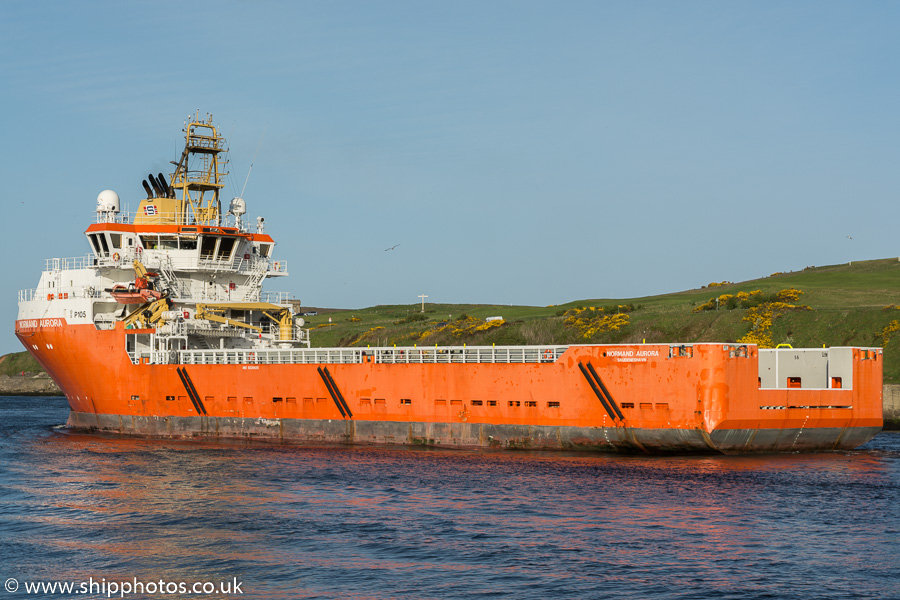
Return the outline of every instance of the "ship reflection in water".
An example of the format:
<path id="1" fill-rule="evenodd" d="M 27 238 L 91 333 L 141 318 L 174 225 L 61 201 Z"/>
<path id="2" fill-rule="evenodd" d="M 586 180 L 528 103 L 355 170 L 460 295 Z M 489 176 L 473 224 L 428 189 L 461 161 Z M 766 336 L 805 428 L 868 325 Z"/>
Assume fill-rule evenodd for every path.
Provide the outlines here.
<path id="1" fill-rule="evenodd" d="M 0 398 L 0 519 L 0 575 L 24 581 L 63 580 L 242 582 L 243 598 L 291 598 L 610 597 L 621 598 L 868 598 L 892 596 L 900 584 L 896 562 L 900 545 L 900 434 L 883 433 L 862 450 L 833 454 L 717 457 L 656 457 L 436 451 L 381 448 L 313 448 L 111 438 L 63 433 L 51 427 L 65 420 L 67 409 L 64 399 Z"/>

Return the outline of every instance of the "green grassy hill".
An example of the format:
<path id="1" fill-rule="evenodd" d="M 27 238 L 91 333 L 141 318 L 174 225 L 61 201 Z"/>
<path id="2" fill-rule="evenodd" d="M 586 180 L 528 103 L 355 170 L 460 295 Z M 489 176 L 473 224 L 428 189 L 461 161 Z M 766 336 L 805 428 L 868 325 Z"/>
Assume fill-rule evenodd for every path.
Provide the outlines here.
<path id="1" fill-rule="evenodd" d="M 42 368 L 32 356 L 28 352 L 24 352 L 13 353 L 0 357 L 0 375 L 12 376 L 24 372 L 32 374 L 43 372 Z"/>
<path id="2" fill-rule="evenodd" d="M 750 331 L 752 325 L 743 319 L 751 309 L 734 307 L 735 301 L 720 303 L 719 310 L 693 311 L 718 296 L 759 291 L 753 298 L 771 297 L 783 290 L 793 288 L 804 292 L 793 304 L 809 306 L 810 310 L 785 310 L 771 322 L 771 343 L 788 343 L 796 347 L 842 346 L 846 345 L 885 346 L 885 382 L 900 383 L 900 336 L 884 345 L 884 332 L 893 320 L 900 321 L 900 290 L 900 261 L 895 258 L 810 268 L 798 272 L 778 273 L 762 279 L 736 283 L 721 283 L 698 289 L 641 298 L 584 300 L 557 306 L 541 307 L 456 304 L 427 304 L 423 315 L 420 305 L 384 305 L 356 310 L 326 312 L 305 318 L 314 346 L 473 345 L 668 342 L 736 342 Z M 0 364 L 0 373 L 33 369 L 17 366 L 25 353 L 10 355 Z M 606 318 L 620 326 L 616 330 L 585 332 L 585 328 Z M 575 308 L 603 307 L 605 311 L 584 311 L 580 317 L 571 315 Z M 486 317 L 502 316 L 502 325 L 487 326 Z M 627 317 L 615 317 L 616 313 L 627 313 Z"/>
<path id="3" fill-rule="evenodd" d="M 900 320 L 900 310 L 886 307 L 900 303 L 900 261 L 895 258 L 811 268 L 792 273 L 777 273 L 765 278 L 648 297 L 620 299 L 593 299 L 546 307 L 481 305 L 427 304 L 424 316 L 419 305 L 384 305 L 305 318 L 315 346 L 352 345 L 445 345 L 536 344 L 666 342 L 736 342 L 750 331 L 751 324 L 743 320 L 749 310 L 740 308 L 692 312 L 695 308 L 718 296 L 759 290 L 763 295 L 773 295 L 784 289 L 796 288 L 803 292 L 795 304 L 809 306 L 811 310 L 788 310 L 774 320 L 771 330 L 773 344 L 788 343 L 796 347 L 812 347 L 849 345 L 882 346 L 884 329 L 894 320 Z M 628 324 L 618 330 L 594 333 L 585 338 L 577 328 L 566 322 L 566 311 L 580 307 L 605 307 L 614 312 L 619 305 L 631 306 Z M 900 337 L 899 333 L 896 340 L 886 345 L 885 381 L 900 383 Z M 483 331 L 450 331 L 465 315 L 481 320 L 491 316 L 503 316 L 505 324 Z M 422 337 L 422 333 L 439 329 L 443 322 L 449 323 L 441 331 Z"/>

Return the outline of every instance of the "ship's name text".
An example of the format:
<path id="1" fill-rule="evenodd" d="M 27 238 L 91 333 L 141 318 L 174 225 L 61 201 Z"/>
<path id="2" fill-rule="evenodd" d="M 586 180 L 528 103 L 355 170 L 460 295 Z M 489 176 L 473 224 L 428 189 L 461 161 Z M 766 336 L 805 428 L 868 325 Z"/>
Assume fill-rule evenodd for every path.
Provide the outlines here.
<path id="1" fill-rule="evenodd" d="M 659 350 L 610 350 L 606 352 L 606 356 L 617 357 L 646 357 L 659 356 Z"/>
<path id="2" fill-rule="evenodd" d="M 63 327 L 65 323 L 63 319 L 55 318 L 48 318 L 46 319 L 35 319 L 19 321 L 18 325 L 20 329 L 51 328 L 56 328 Z"/>

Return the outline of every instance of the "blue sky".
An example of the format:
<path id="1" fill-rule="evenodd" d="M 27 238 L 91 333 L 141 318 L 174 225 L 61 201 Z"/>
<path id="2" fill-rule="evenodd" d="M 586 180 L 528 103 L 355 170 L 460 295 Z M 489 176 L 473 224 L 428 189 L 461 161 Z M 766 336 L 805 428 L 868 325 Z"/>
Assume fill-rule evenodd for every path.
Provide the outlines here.
<path id="1" fill-rule="evenodd" d="M 20 349 L 12 333 L 17 290 L 35 286 L 46 258 L 84 255 L 89 249 L 82 232 L 92 220 L 97 193 L 110 187 L 134 210 L 143 194 L 141 178 L 165 169 L 181 150 L 183 121 L 190 112 L 212 113 L 230 142 L 232 175 L 225 199 L 238 194 L 256 154 L 246 193 L 249 217 L 265 216 L 292 277 L 273 281 L 267 289 L 290 292 L 309 306 L 360 307 L 389 303 L 416 303 L 423 292 L 430 301 L 545 305 L 583 299 L 636 297 L 764 276 L 776 271 L 899 255 L 895 230 L 898 188 L 900 4 L 884 2 L 421 2 L 52 2 L 6 0 L 0 3 L 0 176 L 6 188 L 0 315 L 9 325 L 0 353 Z"/>

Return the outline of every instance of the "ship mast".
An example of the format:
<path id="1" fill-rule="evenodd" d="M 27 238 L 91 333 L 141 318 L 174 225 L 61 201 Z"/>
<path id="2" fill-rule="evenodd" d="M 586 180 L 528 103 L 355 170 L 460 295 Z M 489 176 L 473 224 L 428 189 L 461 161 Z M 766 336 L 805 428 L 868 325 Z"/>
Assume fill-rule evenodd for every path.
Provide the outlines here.
<path id="1" fill-rule="evenodd" d="M 211 225 L 220 225 L 221 215 L 220 191 L 224 186 L 223 179 L 227 172 L 222 171 L 228 161 L 219 158 L 219 152 L 226 152 L 225 139 L 221 137 L 212 122 L 212 114 L 204 122 L 199 119 L 199 111 L 185 127 L 185 148 L 172 176 L 171 187 L 182 192 L 178 205 L 178 224 L 188 224 L 191 214 L 193 218 L 192 223 Z"/>

